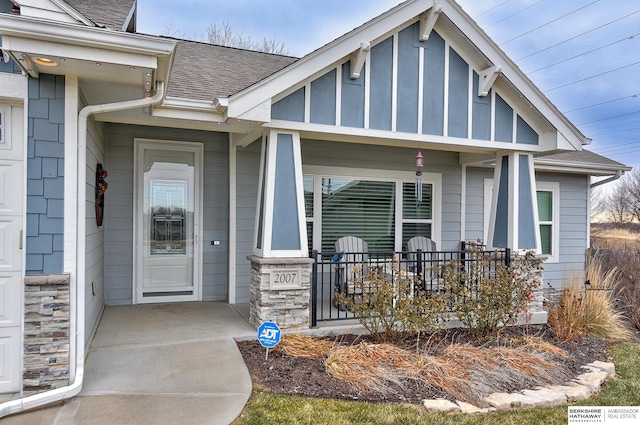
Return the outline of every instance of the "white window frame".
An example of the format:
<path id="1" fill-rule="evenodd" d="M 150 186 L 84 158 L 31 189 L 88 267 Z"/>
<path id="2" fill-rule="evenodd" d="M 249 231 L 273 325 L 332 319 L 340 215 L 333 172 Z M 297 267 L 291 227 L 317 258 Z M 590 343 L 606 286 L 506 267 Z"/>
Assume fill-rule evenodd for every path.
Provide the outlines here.
<path id="1" fill-rule="evenodd" d="M 402 251 L 402 237 L 403 223 L 431 223 L 431 238 L 437 245 L 441 247 L 442 217 L 442 175 L 438 173 L 423 173 L 422 177 L 423 185 L 432 184 L 432 219 L 403 219 L 403 192 L 402 183 L 415 182 L 415 172 L 349 168 L 325 166 L 303 165 L 303 177 L 314 177 L 314 209 L 312 217 L 306 217 L 306 222 L 313 222 L 313 249 L 321 252 L 322 220 L 322 178 L 348 178 L 361 180 L 382 181 L 394 182 L 396 194 L 395 201 L 395 226 L 394 251 Z"/>
<path id="2" fill-rule="evenodd" d="M 552 222 L 540 222 L 537 212 L 537 200 L 535 206 L 536 226 L 537 230 L 541 224 L 550 224 L 552 227 L 551 250 L 551 254 L 546 254 L 546 263 L 555 263 L 559 262 L 560 235 L 559 231 L 560 215 L 560 182 L 542 182 L 536 181 L 536 201 L 538 191 L 552 192 Z M 485 243 L 488 239 L 489 233 L 489 222 L 493 192 L 493 179 L 484 179 L 484 197 L 483 219 L 484 230 L 483 234 Z M 541 254 L 542 247 L 541 240 L 538 240 L 538 254 Z M 539 239 L 540 233 L 536 232 Z"/>
<path id="3" fill-rule="evenodd" d="M 548 224 L 552 226 L 551 245 L 551 254 L 545 254 L 547 258 L 546 262 L 551 263 L 555 263 L 559 262 L 560 236 L 559 228 L 560 228 L 560 182 L 536 182 L 536 191 L 552 192 L 552 221 L 548 222 L 548 221 L 543 222 L 538 219 L 536 226 L 538 227 L 543 224 Z M 540 242 L 540 250 L 542 249 L 541 240 Z M 536 209 L 537 207 L 537 201 L 536 203 Z"/>

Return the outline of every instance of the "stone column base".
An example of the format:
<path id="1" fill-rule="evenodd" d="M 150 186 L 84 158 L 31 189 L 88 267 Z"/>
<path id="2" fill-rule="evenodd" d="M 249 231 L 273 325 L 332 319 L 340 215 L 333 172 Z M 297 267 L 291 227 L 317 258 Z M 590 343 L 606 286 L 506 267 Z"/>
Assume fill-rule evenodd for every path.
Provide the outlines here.
<path id="1" fill-rule="evenodd" d="M 23 394 L 27 396 L 69 385 L 70 366 L 69 362 L 70 342 L 70 311 L 69 304 L 70 276 L 66 274 L 53 275 L 26 276 L 24 280 L 25 286 L 24 347 Z"/>
<path id="2" fill-rule="evenodd" d="M 282 329 L 297 330 L 310 328 L 310 300 L 311 274 L 313 259 L 309 258 L 265 258 L 254 256 L 248 256 L 247 259 L 251 261 L 250 306 L 249 322 L 257 328 L 264 321 L 273 321 Z"/>

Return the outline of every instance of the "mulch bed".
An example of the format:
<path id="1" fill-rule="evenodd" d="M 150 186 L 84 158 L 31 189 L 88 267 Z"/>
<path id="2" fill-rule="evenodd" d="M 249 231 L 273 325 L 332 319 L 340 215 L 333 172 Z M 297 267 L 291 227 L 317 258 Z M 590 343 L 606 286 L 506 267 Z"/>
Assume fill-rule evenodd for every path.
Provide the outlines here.
<path id="1" fill-rule="evenodd" d="M 275 393 L 345 400 L 355 400 L 375 402 L 396 402 L 421 404 L 423 399 L 445 398 L 452 399 L 439 388 L 412 381 L 395 389 L 394 394 L 384 394 L 374 391 L 358 390 L 328 374 L 325 367 L 324 358 L 309 358 L 289 356 L 277 348 L 269 350 L 268 361 L 265 357 L 265 349 L 256 340 L 250 341 L 238 341 L 237 343 L 254 383 L 264 389 Z M 561 360 L 570 377 L 586 372 L 580 367 L 597 360 L 607 361 L 605 340 L 589 335 L 572 342 L 559 342 L 554 338 L 552 329 L 547 326 L 526 329 L 515 327 L 504 330 L 499 343 L 494 340 L 479 340 L 466 331 L 459 329 L 440 332 L 429 339 L 422 337 L 425 344 L 420 346 L 420 352 L 432 354 L 440 352 L 449 344 L 469 344 L 480 348 L 485 347 L 504 346 L 509 339 L 528 334 L 539 337 L 563 349 L 569 355 Z M 323 338 L 330 341 L 348 345 L 364 342 L 375 343 L 370 337 L 347 334 Z M 416 338 L 407 338 L 391 342 L 401 347 L 415 351 Z M 518 384 L 514 384 L 510 391 L 515 391 L 527 388 L 518 388 Z M 520 385 L 527 385 L 523 380 Z"/>

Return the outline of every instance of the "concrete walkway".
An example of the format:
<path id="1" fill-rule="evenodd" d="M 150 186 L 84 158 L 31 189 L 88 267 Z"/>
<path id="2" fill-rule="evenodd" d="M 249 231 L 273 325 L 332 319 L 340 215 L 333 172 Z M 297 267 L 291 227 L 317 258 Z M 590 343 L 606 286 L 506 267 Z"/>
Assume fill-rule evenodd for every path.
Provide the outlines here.
<path id="1" fill-rule="evenodd" d="M 159 424 L 229 424 L 240 414 L 251 393 L 251 379 L 233 337 L 255 337 L 256 332 L 234 308 L 225 303 L 172 303 L 114 307 L 106 308 L 86 361 L 83 388 L 80 395 L 62 405 L 2 418 L 3 425 L 27 424 L 32 425 L 80 424 L 84 425 Z"/>

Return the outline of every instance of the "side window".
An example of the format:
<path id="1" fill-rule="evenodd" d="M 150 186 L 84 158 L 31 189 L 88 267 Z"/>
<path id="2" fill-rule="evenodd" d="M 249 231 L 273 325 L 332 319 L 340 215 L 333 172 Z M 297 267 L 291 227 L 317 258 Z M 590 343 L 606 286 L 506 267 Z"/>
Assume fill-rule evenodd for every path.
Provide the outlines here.
<path id="1" fill-rule="evenodd" d="M 559 213 L 560 209 L 559 200 L 560 190 L 559 183 L 555 182 L 537 182 L 537 197 L 540 241 L 541 253 L 548 257 L 548 262 L 557 262 L 559 259 Z"/>
<path id="2" fill-rule="evenodd" d="M 552 253 L 552 247 L 553 213 L 552 215 L 553 207 L 553 192 L 538 190 L 537 193 L 538 211 L 541 243 L 541 253 L 547 255 Z"/>

